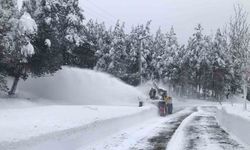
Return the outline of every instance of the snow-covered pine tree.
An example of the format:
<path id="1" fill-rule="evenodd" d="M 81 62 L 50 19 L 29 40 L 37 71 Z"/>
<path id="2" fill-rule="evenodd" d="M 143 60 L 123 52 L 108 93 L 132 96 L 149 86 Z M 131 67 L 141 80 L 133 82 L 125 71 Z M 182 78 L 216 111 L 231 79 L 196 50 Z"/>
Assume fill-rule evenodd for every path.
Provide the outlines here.
<path id="1" fill-rule="evenodd" d="M 87 23 L 86 27 L 87 31 L 86 35 L 89 42 L 91 46 L 94 50 L 97 61 L 95 66 L 94 69 L 100 71 L 106 72 L 108 71 L 108 67 L 111 61 L 111 57 L 109 56 L 109 52 L 111 48 L 112 34 L 111 28 L 110 30 L 107 30 L 104 23 L 98 24 L 100 23 L 95 22 L 95 23 L 91 20 Z"/>
<path id="2" fill-rule="evenodd" d="M 171 82 L 168 84 L 173 86 L 175 85 L 174 81 L 175 75 L 176 65 L 175 65 L 179 59 L 177 59 L 179 49 L 179 45 L 177 39 L 176 34 L 173 27 L 172 26 L 170 30 L 166 35 L 166 48 L 165 53 L 166 53 L 164 57 L 163 58 L 165 61 L 165 70 L 162 71 L 163 73 L 162 77 L 166 80 Z"/>
<path id="3" fill-rule="evenodd" d="M 38 27 L 37 35 L 34 42 L 36 54 L 32 57 L 32 63 L 31 67 L 33 74 L 37 76 L 41 76 L 48 73 L 53 73 L 60 69 L 62 64 L 63 64 L 63 58 L 61 50 L 59 44 L 60 46 L 59 37 L 59 31 L 58 27 L 59 23 L 58 10 L 60 5 L 63 5 L 58 1 L 53 1 L 41 0 L 38 7 L 37 16 L 35 16 Z M 24 7 L 29 7 L 26 5 L 24 5 Z"/>
<path id="4" fill-rule="evenodd" d="M 229 59 L 228 50 L 228 45 L 226 37 L 221 31 L 222 30 L 218 29 L 215 35 L 213 42 L 213 44 L 209 53 L 210 69 L 209 69 L 211 73 L 210 72 L 209 82 L 208 80 L 209 85 L 208 89 L 212 90 L 212 96 L 217 99 L 218 99 L 222 96 L 227 94 L 227 93 L 230 89 L 231 78 L 230 71 L 231 64 Z"/>
<path id="5" fill-rule="evenodd" d="M 178 52 L 173 64 L 171 64 L 173 71 L 171 75 L 172 76 L 171 80 L 176 86 L 174 90 L 175 90 L 176 94 L 177 94 L 180 96 L 188 96 L 189 94 L 189 84 L 190 84 L 189 80 L 191 75 L 192 75 L 189 68 L 189 59 L 188 55 L 187 50 L 183 44 L 180 48 L 179 46 Z"/>
<path id="6" fill-rule="evenodd" d="M 103 30 L 101 30 L 102 32 L 100 33 L 102 33 L 98 39 L 98 48 L 96 52 L 96 56 L 100 58 L 99 59 L 96 65 L 96 70 L 98 67 L 98 70 L 107 71 L 110 63 L 111 63 L 111 59 L 110 54 L 112 38 L 112 33 L 111 29 L 107 31 Z M 103 23 L 101 26 L 101 28 L 105 28 Z"/>
<path id="7" fill-rule="evenodd" d="M 126 49 L 128 56 L 126 60 L 126 65 L 127 71 L 126 69 L 127 77 L 126 82 L 132 85 L 138 85 L 140 83 L 139 68 L 139 55 L 138 50 L 140 43 L 137 39 L 138 36 L 136 28 L 132 27 L 132 29 L 129 35 L 127 35 L 126 40 Z"/>
<path id="8" fill-rule="evenodd" d="M 97 43 L 98 39 L 101 40 L 104 38 L 103 35 L 105 30 L 105 26 L 104 23 L 100 24 L 96 22 L 95 23 L 91 20 L 89 20 L 87 24 L 82 26 L 81 32 L 82 38 L 81 44 L 79 46 L 75 46 L 75 48 L 70 52 L 67 54 L 70 56 L 70 60 L 67 65 L 75 66 L 77 67 L 84 68 L 88 68 L 92 69 L 96 66 L 98 58 L 96 54 L 96 53 L 100 46 L 98 42 Z"/>
<path id="9" fill-rule="evenodd" d="M 87 41 L 85 34 L 84 24 L 83 22 L 85 18 L 83 15 L 83 10 L 79 7 L 79 3 L 78 0 L 61 0 L 62 2 L 62 6 L 59 10 L 58 14 L 59 19 L 59 23 L 60 23 L 58 27 L 60 35 L 59 38 L 60 42 L 60 49 L 63 49 L 64 63 L 64 65 L 70 65 L 72 61 L 71 59 L 74 59 L 74 51 L 75 49 L 81 47 L 79 46 L 83 46 L 84 49 L 83 43 L 84 45 Z"/>
<path id="10" fill-rule="evenodd" d="M 212 37 L 210 36 L 205 35 L 204 38 L 203 46 L 203 50 L 200 57 L 201 57 L 200 68 L 199 70 L 200 78 L 198 78 L 198 81 L 200 85 L 200 89 L 199 96 L 203 96 L 204 100 L 205 99 L 210 96 L 209 89 L 210 91 L 209 86 L 212 81 L 211 74 L 211 63 L 209 58 L 211 57 L 210 53 L 212 50 L 213 45 L 212 41 Z"/>
<path id="11" fill-rule="evenodd" d="M 109 55 L 111 59 L 111 61 L 108 67 L 108 72 L 121 79 L 125 78 L 126 76 L 126 63 L 125 61 L 128 56 L 127 52 L 126 51 L 126 44 L 125 46 L 126 35 L 124 31 L 124 23 L 121 24 L 118 20 L 117 22 L 112 33 L 112 37 L 111 48 L 109 52 Z"/>
<path id="12" fill-rule="evenodd" d="M 228 33 L 230 45 L 230 50 L 232 58 L 232 63 L 234 64 L 233 69 L 233 73 L 234 81 L 238 81 L 241 80 L 241 82 L 235 82 L 235 85 L 232 85 L 235 91 L 234 91 L 235 93 L 237 89 L 241 89 L 239 87 L 240 85 L 244 95 L 245 102 L 246 101 L 247 93 L 247 77 L 248 71 L 250 64 L 249 66 L 250 40 L 250 33 L 249 24 L 247 21 L 247 13 L 240 5 L 236 5 L 238 6 L 235 6 L 235 14 L 233 18 L 231 20 L 229 25 L 229 29 Z M 244 109 L 248 109 L 247 108 L 246 102 L 244 104 Z"/>
<path id="13" fill-rule="evenodd" d="M 35 22 L 31 17 L 30 14 L 25 11 L 19 12 L 16 6 L 16 2 L 11 0 L 7 1 L 3 0 L 1 3 L 3 11 L 3 17 L 0 17 L 4 20 L 2 24 L 4 29 L 3 35 L 1 39 L 4 44 L 3 46 L 3 52 L 5 67 L 8 74 L 9 75 L 14 77 L 14 81 L 9 94 L 11 95 L 15 94 L 16 87 L 18 82 L 20 78 L 26 79 L 28 75 L 29 71 L 29 59 L 34 53 L 34 48 L 32 44 L 32 40 L 37 30 L 37 26 Z"/>
<path id="14" fill-rule="evenodd" d="M 30 59 L 34 54 L 35 53 L 34 48 L 32 43 L 37 31 L 37 26 L 36 22 L 32 19 L 29 13 L 25 12 L 21 15 L 21 16 L 18 23 L 17 29 L 15 35 L 16 46 L 16 50 L 11 53 L 11 59 L 13 62 L 11 65 L 11 74 L 15 76 L 13 77 L 15 78 L 11 89 L 9 93 L 11 95 L 15 94 L 16 89 L 18 82 L 20 78 L 26 79 L 30 73 Z"/>
<path id="15" fill-rule="evenodd" d="M 9 0 L 1 0 L 0 3 L 0 89 L 6 91 L 7 89 L 6 83 L 5 78 L 4 80 L 6 74 L 4 73 L 7 71 L 7 67 L 6 67 L 10 62 L 8 57 L 9 55 L 8 54 L 15 49 L 13 42 L 14 38 L 14 29 L 15 25 L 17 22 L 17 18 L 18 12 L 15 6 L 17 6 L 16 5 L 15 1 Z"/>
<path id="16" fill-rule="evenodd" d="M 134 68 L 129 68 L 135 72 L 137 72 L 137 75 L 134 73 L 133 76 L 138 79 L 138 80 L 140 84 L 142 80 L 146 80 L 144 81 L 150 80 L 153 76 L 153 39 L 154 41 L 153 37 L 150 32 L 150 25 L 151 21 L 148 21 L 146 25 L 139 25 L 135 27 L 133 27 L 131 32 L 130 35 L 130 46 L 128 46 L 132 49 L 129 52 L 130 56 L 133 58 L 131 62 L 129 62 L 133 64 Z"/>
<path id="17" fill-rule="evenodd" d="M 192 73 L 189 75 L 190 79 L 189 79 L 191 87 L 193 91 L 194 94 L 195 92 L 198 96 L 200 94 L 201 86 L 201 78 L 202 70 L 200 65 L 203 60 L 205 55 L 204 42 L 204 36 L 202 33 L 203 29 L 201 25 L 199 23 L 197 27 L 195 27 L 195 32 L 191 38 L 189 39 L 187 47 L 187 53 L 188 63 L 189 67 L 187 68 L 191 70 L 188 72 Z"/>
<path id="18" fill-rule="evenodd" d="M 37 21 L 38 14 L 40 10 L 39 8 L 41 0 L 23 0 L 22 9 L 21 9 L 21 13 L 23 13 L 22 11 L 25 11 L 30 14 L 32 18 L 36 21 Z"/>
<path id="19" fill-rule="evenodd" d="M 16 2 L 13 0 L 1 0 L 0 3 L 0 54 L 2 66 L 6 66 L 5 65 L 10 63 L 9 60 L 8 55 L 10 52 L 15 50 L 14 38 L 15 34 L 16 25 L 18 22 L 18 10 L 16 7 Z"/>
<path id="20" fill-rule="evenodd" d="M 153 79 L 160 80 L 162 78 L 163 74 L 163 70 L 167 69 L 165 65 L 164 65 L 166 61 L 163 57 L 166 52 L 166 37 L 162 32 L 160 28 L 159 28 L 156 33 L 154 40 L 153 46 L 153 50 L 154 52 L 152 56 L 153 58 L 152 63 L 154 67 L 152 68 L 153 74 Z"/>
<path id="21" fill-rule="evenodd" d="M 153 73 L 154 68 L 153 61 L 153 53 L 154 55 L 153 43 L 154 39 L 152 33 L 151 35 L 150 27 L 151 21 L 148 21 L 142 31 L 143 31 L 140 37 L 141 42 L 141 50 L 142 58 L 141 56 L 142 64 L 142 74 L 143 80 L 147 81 L 152 79 L 153 77 L 154 71 Z"/>
<path id="22" fill-rule="evenodd" d="M 36 53 L 32 60 L 32 70 L 34 74 L 40 76 L 49 73 L 53 73 L 60 69 L 62 65 L 72 65 L 76 60 L 76 55 L 74 51 L 79 51 L 79 48 L 85 46 L 84 44 L 86 39 L 84 35 L 84 28 L 83 23 L 84 17 L 81 10 L 78 5 L 78 0 L 42 0 L 39 4 L 39 11 L 37 11 L 37 17 L 38 31 L 38 35 L 35 41 L 36 49 Z"/>
<path id="23" fill-rule="evenodd" d="M 0 91 L 2 91 L 7 92 L 8 90 L 6 78 L 7 74 L 6 73 L 6 67 L 4 61 L 3 47 L 0 46 Z"/>

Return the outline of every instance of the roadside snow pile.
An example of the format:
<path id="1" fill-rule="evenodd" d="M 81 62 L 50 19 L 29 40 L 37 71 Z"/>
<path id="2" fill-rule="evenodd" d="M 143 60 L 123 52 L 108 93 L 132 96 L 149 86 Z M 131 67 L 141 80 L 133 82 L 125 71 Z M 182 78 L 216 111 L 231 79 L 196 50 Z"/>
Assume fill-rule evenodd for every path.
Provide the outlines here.
<path id="1" fill-rule="evenodd" d="M 223 104 L 222 108 L 217 112 L 217 118 L 221 126 L 223 126 L 228 132 L 233 134 L 235 136 L 246 145 L 249 147 L 250 147 L 250 124 L 250 112 L 249 110 L 245 111 L 243 109 L 243 104 L 238 103 L 236 104 Z"/>
<path id="2" fill-rule="evenodd" d="M 19 150 L 53 150 L 58 149 L 63 150 L 76 149 L 79 147 L 85 146 L 102 139 L 122 129 L 127 128 L 157 116 L 156 108 L 149 106 L 138 108 L 139 107 L 117 106 L 86 106 L 48 106 L 32 108 L 14 109 L 10 109 L 0 110 L 0 133 L 1 131 L 0 140 L 0 150 L 7 150 L 12 149 Z"/>
<path id="3" fill-rule="evenodd" d="M 24 82 L 22 81 L 19 86 L 19 93 L 31 93 L 29 94 L 44 99 L 48 99 L 54 102 L 64 104 L 72 104 L 95 105 L 138 105 L 138 98 L 145 98 L 144 94 L 134 87 L 130 86 L 115 78 L 110 75 L 90 70 L 73 68 L 63 67 L 63 69 L 57 72 L 54 76 L 50 76 L 38 78 L 30 78 Z"/>
<path id="4" fill-rule="evenodd" d="M 0 150 L 53 150 L 57 149 L 64 150 L 73 150 L 105 138 L 110 135 L 132 126 L 143 122 L 153 118 L 158 117 L 156 107 L 146 103 L 143 107 L 138 107 L 138 98 L 145 99 L 145 95 L 134 87 L 130 86 L 115 78 L 107 74 L 89 70 L 64 67 L 53 76 L 49 76 L 40 78 L 29 78 L 28 80 L 19 82 L 17 98 L 0 97 L 0 104 Z"/>
<path id="5" fill-rule="evenodd" d="M 174 134 L 171 138 L 168 144 L 166 149 L 169 150 L 183 150 L 186 143 L 185 144 L 186 139 L 184 138 L 186 138 L 185 131 L 186 133 L 185 129 L 188 124 L 190 124 L 190 123 L 194 117 L 197 113 L 196 111 L 195 113 L 193 113 L 183 120 L 180 125 L 177 129 Z"/>

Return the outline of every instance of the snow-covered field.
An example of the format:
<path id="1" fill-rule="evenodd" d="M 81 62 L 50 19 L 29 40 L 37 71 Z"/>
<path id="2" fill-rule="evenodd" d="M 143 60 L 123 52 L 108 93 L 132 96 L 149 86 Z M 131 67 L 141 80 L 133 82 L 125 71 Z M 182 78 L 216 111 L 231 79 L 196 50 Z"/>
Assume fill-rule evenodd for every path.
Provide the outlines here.
<path id="1" fill-rule="evenodd" d="M 16 98 L 0 98 L 0 129 L 1 133 L 0 138 L 0 149 L 35 149 L 66 149 L 75 149 L 80 145 L 86 145 L 103 138 L 122 129 L 142 122 L 152 118 L 157 117 L 157 110 L 155 106 L 145 103 L 144 107 L 138 108 L 138 99 L 145 100 L 145 95 L 139 90 L 131 86 L 125 84 L 119 80 L 107 74 L 88 70 L 64 67 L 61 71 L 57 72 L 54 76 L 49 76 L 41 78 L 31 78 L 26 81 L 19 84 L 18 93 Z"/>
<path id="2" fill-rule="evenodd" d="M 8 109 L 0 111 L 0 128 L 1 132 L 0 141 L 0 149 L 39 149 L 44 149 L 45 144 L 47 149 L 75 149 L 79 144 L 84 145 L 89 144 L 94 141 L 97 141 L 107 136 L 124 128 L 141 123 L 151 117 L 156 117 L 155 108 L 148 106 L 140 108 L 125 106 L 93 106 L 95 105 L 87 106 L 58 106 L 45 106 L 32 108 L 16 109 Z M 65 141 L 69 141 L 69 143 L 65 143 Z"/>
<path id="3" fill-rule="evenodd" d="M 63 69 L 54 75 L 36 79 L 32 77 L 26 81 L 19 84 L 18 94 L 16 98 L 7 98 L 3 96 L 0 100 L 0 150 L 78 150 L 103 149 L 110 150 L 121 149 L 125 150 L 132 149 L 166 149 L 170 150 L 201 149 L 209 149 L 208 147 L 220 150 L 224 148 L 230 149 L 245 149 L 250 145 L 249 141 L 250 135 L 245 131 L 249 131 L 250 115 L 250 111 L 243 111 L 242 104 L 236 103 L 232 104 L 227 102 L 221 105 L 217 102 L 210 102 L 198 100 L 174 98 L 174 108 L 175 114 L 165 117 L 159 117 L 157 113 L 157 108 L 147 99 L 147 95 L 152 83 L 148 83 L 137 88 L 125 84 L 119 80 L 109 75 L 98 72 L 73 68 L 63 67 Z M 139 99 L 144 101 L 144 107 L 138 107 L 138 103 Z M 159 86 L 166 88 L 163 84 Z M 230 135 L 225 132 L 226 130 Z"/>

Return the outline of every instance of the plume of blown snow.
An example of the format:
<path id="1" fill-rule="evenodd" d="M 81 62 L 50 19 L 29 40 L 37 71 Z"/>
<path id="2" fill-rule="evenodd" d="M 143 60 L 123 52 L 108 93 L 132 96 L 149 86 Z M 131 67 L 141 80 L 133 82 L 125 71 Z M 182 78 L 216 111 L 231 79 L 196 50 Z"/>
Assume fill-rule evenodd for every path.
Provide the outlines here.
<path id="1" fill-rule="evenodd" d="M 57 103 L 70 104 L 97 105 L 138 105 L 138 98 L 145 98 L 145 95 L 140 92 L 139 90 L 132 86 L 126 84 L 112 76 L 104 73 L 98 72 L 92 70 L 73 68 L 68 67 L 64 67 L 52 76 L 48 76 L 39 78 L 30 78 L 25 81 L 22 81 L 19 86 L 19 93 L 28 93 L 39 98 L 44 99 L 50 100 Z"/>

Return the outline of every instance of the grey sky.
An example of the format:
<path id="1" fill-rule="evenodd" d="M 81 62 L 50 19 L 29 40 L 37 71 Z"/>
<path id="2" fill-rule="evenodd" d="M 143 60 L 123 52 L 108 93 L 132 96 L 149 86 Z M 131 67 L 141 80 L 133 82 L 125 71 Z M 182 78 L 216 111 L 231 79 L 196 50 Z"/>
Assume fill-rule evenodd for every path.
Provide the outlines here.
<path id="1" fill-rule="evenodd" d="M 84 9 L 85 13 L 84 14 L 87 19 L 91 18 L 106 22 L 107 25 L 114 25 L 117 19 L 126 22 L 127 31 L 130 31 L 131 26 L 139 24 L 145 24 L 149 20 L 153 20 L 151 25 L 152 31 L 156 31 L 161 25 L 162 30 L 168 31 L 171 26 L 175 26 L 174 27 L 181 43 L 185 43 L 190 35 L 192 35 L 194 26 L 200 22 L 203 26 L 206 34 L 211 34 L 215 32 L 218 27 L 223 27 L 228 21 L 230 17 L 233 13 L 233 5 L 239 3 L 244 7 L 244 9 L 250 12 L 250 0 L 80 0 L 80 6 Z"/>

